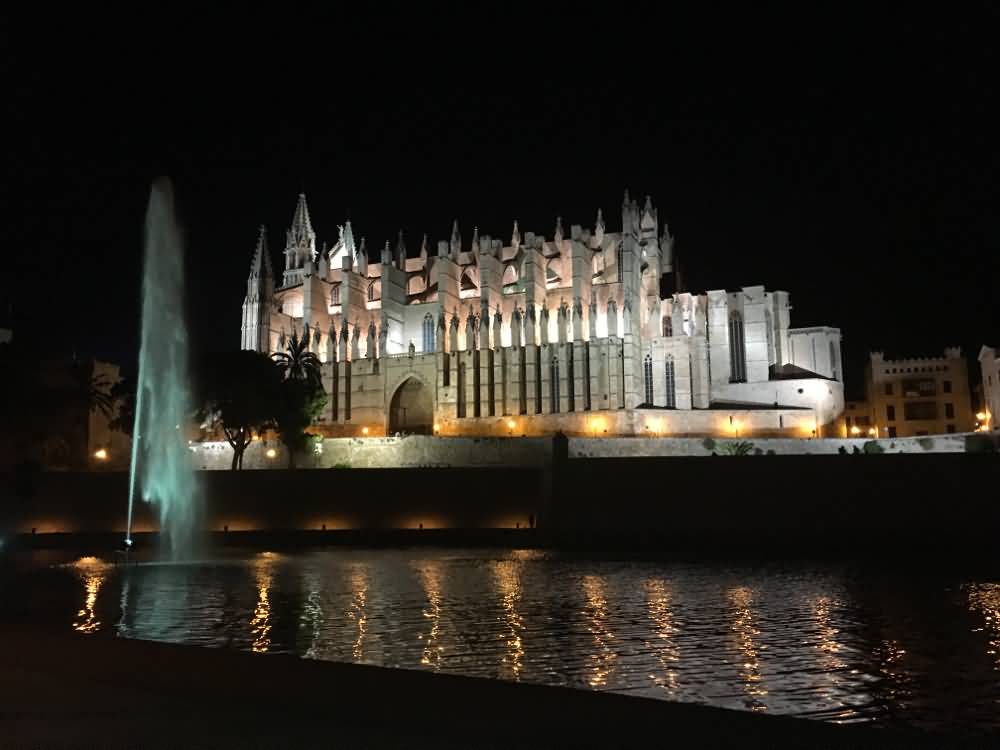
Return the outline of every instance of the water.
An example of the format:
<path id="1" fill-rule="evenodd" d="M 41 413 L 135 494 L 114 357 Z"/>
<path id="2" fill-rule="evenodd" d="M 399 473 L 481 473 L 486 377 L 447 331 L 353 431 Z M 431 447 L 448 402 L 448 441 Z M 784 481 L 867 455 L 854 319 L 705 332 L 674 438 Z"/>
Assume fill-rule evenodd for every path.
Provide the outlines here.
<path id="1" fill-rule="evenodd" d="M 188 453 L 185 430 L 192 414 L 188 361 L 188 338 L 184 312 L 184 270 L 182 237 L 175 215 L 172 186 L 167 178 L 158 178 L 152 186 L 146 214 L 144 272 L 142 288 L 142 325 L 128 504 L 127 543 L 131 544 L 133 506 L 138 489 L 143 500 L 158 505 L 160 525 L 173 558 L 191 555 L 198 494 Z"/>
<path id="2" fill-rule="evenodd" d="M 251 553 L 188 564 L 144 564 L 126 569 L 89 557 L 46 572 L 66 585 L 54 617 L 68 629 L 137 638 L 573 687 L 840 722 L 869 722 L 974 732 L 1000 728 L 1000 582 L 937 578 L 834 565 L 734 566 L 577 561 L 538 551 L 368 550 L 330 549 L 292 554 Z"/>

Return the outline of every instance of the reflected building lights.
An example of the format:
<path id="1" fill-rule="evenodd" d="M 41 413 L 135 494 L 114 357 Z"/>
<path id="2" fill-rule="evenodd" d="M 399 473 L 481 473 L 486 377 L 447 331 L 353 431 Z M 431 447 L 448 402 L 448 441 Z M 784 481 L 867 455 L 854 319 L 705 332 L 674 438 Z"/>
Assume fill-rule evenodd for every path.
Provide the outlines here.
<path id="1" fill-rule="evenodd" d="M 734 615 L 731 631 L 735 639 L 735 644 L 742 658 L 739 673 L 745 692 L 749 698 L 748 707 L 754 711 L 766 711 L 767 707 L 761 700 L 769 694 L 760 670 L 759 651 L 765 648 L 757 644 L 756 637 L 760 635 L 760 630 L 755 626 L 752 608 L 753 591 L 748 587 L 742 586 L 729 591 L 728 596 Z"/>
<path id="2" fill-rule="evenodd" d="M 252 641 L 251 650 L 255 652 L 266 653 L 270 646 L 271 614 L 269 594 L 273 581 L 273 567 L 276 556 L 266 552 L 259 555 L 255 563 L 255 575 L 258 594 L 257 603 L 250 624 Z"/>
<path id="3" fill-rule="evenodd" d="M 320 576 L 312 571 L 306 578 L 308 594 L 303 605 L 303 612 L 300 619 L 301 626 L 310 632 L 309 646 L 303 655 L 307 658 L 320 658 L 321 653 L 320 644 L 320 639 L 322 631 L 323 615 Z"/>
<path id="4" fill-rule="evenodd" d="M 981 615 L 984 620 L 984 628 L 975 628 L 974 632 L 986 631 L 988 640 L 987 653 L 993 664 L 994 669 L 1000 670 L 1000 583 L 981 583 L 969 585 L 968 590 L 969 609 Z"/>
<path id="5" fill-rule="evenodd" d="M 443 650 L 442 646 L 438 645 L 438 639 L 440 631 L 441 605 L 442 600 L 441 589 L 441 574 L 440 563 L 436 562 L 425 562 L 419 570 L 419 576 L 427 598 L 428 606 L 424 608 L 422 614 L 430 623 L 429 631 L 419 636 L 424 642 L 420 663 L 425 666 L 430 666 L 435 672 L 439 669 Z"/>
<path id="6" fill-rule="evenodd" d="M 669 695 L 674 696 L 678 689 L 678 677 L 676 669 L 680 658 L 680 653 L 675 638 L 679 631 L 675 623 L 672 608 L 672 594 L 664 579 L 650 579 L 645 582 L 646 597 L 649 616 L 653 623 L 656 640 L 649 642 L 662 666 L 662 671 L 658 674 L 651 674 L 650 677 L 656 685 Z"/>
<path id="7" fill-rule="evenodd" d="M 507 631 L 499 636 L 505 643 L 506 647 L 502 662 L 506 668 L 504 676 L 517 681 L 520 677 L 523 668 L 524 650 L 522 637 L 524 629 L 523 621 L 518 609 L 521 597 L 520 564 L 517 560 L 500 560 L 494 564 L 494 573 L 502 598 L 502 603 Z"/>
<path id="8" fill-rule="evenodd" d="M 615 637 L 608 626 L 606 587 L 602 577 L 594 575 L 583 576 L 582 582 L 587 606 L 584 614 L 588 622 L 588 627 L 593 637 L 595 651 L 588 656 L 591 664 L 591 674 L 588 682 L 594 689 L 605 686 L 614 668 L 617 657 L 614 647 Z"/>
<path id="9" fill-rule="evenodd" d="M 352 655 L 355 662 L 363 662 L 364 652 L 364 644 L 367 628 L 367 606 L 368 578 L 366 571 L 362 566 L 353 566 L 351 573 L 351 582 L 353 594 L 352 602 L 348 615 L 356 621 L 357 635 L 352 648 Z"/>
<path id="10" fill-rule="evenodd" d="M 85 600 L 82 608 L 77 612 L 77 616 L 73 626 L 74 630 L 84 633 L 92 633 L 98 631 L 101 625 L 96 609 L 98 593 L 107 575 L 107 565 L 94 558 L 83 558 L 75 564 L 83 577 Z"/>

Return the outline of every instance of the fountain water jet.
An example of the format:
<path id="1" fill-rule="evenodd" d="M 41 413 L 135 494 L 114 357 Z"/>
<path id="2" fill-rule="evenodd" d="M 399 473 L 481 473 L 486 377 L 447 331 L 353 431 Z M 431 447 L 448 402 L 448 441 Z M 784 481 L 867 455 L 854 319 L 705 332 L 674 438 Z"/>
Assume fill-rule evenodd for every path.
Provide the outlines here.
<path id="1" fill-rule="evenodd" d="M 200 502 L 186 439 L 186 428 L 192 412 L 188 362 L 188 339 L 184 310 L 183 248 L 181 233 L 176 221 L 172 186 L 168 178 L 160 177 L 152 184 L 145 224 L 141 340 L 130 475 L 126 546 L 131 547 L 133 512 L 137 490 L 141 490 L 141 498 L 158 506 L 161 536 L 166 538 L 172 558 L 188 557 L 192 551 L 194 530 Z"/>

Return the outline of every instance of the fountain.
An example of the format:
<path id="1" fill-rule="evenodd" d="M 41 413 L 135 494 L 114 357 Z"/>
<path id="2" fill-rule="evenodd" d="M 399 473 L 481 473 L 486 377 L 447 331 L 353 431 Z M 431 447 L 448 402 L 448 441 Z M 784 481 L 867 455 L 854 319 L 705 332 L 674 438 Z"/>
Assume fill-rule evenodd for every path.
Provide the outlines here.
<path id="1" fill-rule="evenodd" d="M 184 310 L 183 250 L 181 233 L 176 221 L 172 186 L 168 178 L 161 177 L 153 181 L 145 221 L 141 339 L 130 474 L 126 549 L 131 548 L 133 512 L 137 490 L 144 501 L 157 505 L 161 537 L 165 539 L 171 556 L 176 559 L 191 556 L 199 495 L 187 448 L 186 428 L 191 415 L 191 398 L 188 367 L 188 339 Z"/>

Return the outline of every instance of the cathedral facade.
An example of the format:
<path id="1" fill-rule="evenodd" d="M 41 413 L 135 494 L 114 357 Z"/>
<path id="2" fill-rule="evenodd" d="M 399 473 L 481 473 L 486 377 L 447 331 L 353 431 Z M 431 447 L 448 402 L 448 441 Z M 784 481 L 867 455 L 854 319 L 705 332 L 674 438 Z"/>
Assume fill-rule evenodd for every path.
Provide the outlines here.
<path id="1" fill-rule="evenodd" d="M 381 248 L 378 262 L 371 261 L 363 238 L 357 241 L 350 221 L 341 226 L 336 244 L 318 249 L 305 196 L 300 194 L 285 244 L 283 274 L 276 280 L 263 227 L 254 252 L 243 310 L 241 348 L 269 353 L 284 350 L 292 336 L 304 337 L 322 362 L 328 403 L 315 428 L 329 437 L 415 433 L 450 435 L 591 435 L 820 436 L 833 433 L 832 425 L 844 409 L 839 329 L 827 327 L 791 328 L 789 293 L 758 286 L 661 296 L 661 278 L 674 274 L 673 239 L 648 196 L 642 207 L 626 193 L 621 209 L 621 231 L 609 231 L 599 209 L 594 227 L 564 226 L 558 218 L 550 238 L 520 230 L 516 221 L 508 241 L 474 232 L 466 243 L 455 221 L 450 238 L 430 246 L 425 235 L 417 253 L 408 252 L 403 236 Z"/>

